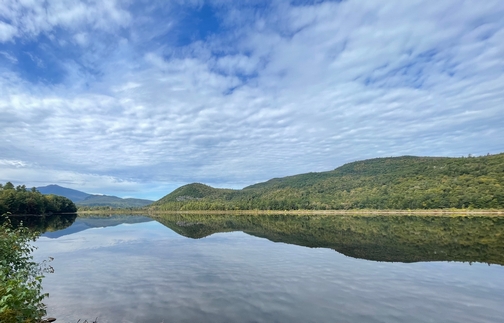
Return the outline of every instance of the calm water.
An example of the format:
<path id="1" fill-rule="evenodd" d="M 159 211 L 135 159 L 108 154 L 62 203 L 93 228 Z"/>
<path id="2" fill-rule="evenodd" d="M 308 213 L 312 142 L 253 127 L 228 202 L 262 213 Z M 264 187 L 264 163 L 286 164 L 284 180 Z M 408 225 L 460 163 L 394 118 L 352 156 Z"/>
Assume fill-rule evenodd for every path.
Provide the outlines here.
<path id="1" fill-rule="evenodd" d="M 113 322 L 429 322 L 501 322 L 504 315 L 504 222 L 498 219 L 391 217 L 387 218 L 252 216 L 166 216 L 155 221 L 146 217 L 113 216 L 105 218 L 57 218 L 33 225 L 47 231 L 37 242 L 37 260 L 52 256 L 55 273 L 46 275 L 43 288 L 51 295 L 47 300 L 48 315 L 56 317 L 59 322 L 75 322 L 79 319 L 93 320 L 98 317 L 98 323 Z"/>

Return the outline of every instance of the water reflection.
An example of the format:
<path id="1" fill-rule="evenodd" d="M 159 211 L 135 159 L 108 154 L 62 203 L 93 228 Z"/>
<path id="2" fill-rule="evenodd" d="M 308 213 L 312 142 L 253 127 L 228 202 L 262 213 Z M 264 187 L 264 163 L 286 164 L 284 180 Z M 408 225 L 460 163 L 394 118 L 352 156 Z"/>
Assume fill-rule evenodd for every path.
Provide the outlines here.
<path id="1" fill-rule="evenodd" d="M 174 225 L 179 234 L 156 221 L 93 227 L 53 239 L 43 235 L 38 241 L 37 258 L 54 257 L 53 265 L 56 272 L 44 278 L 44 289 L 51 295 L 47 301 L 49 314 L 62 322 L 75 322 L 79 319 L 98 319 L 99 323 L 116 322 L 138 322 L 149 323 L 172 322 L 416 322 L 499 322 L 504 315 L 504 266 L 470 265 L 457 262 L 431 262 L 405 263 L 368 261 L 345 256 L 327 248 L 307 248 L 292 244 L 273 242 L 267 239 L 279 241 L 287 237 L 294 242 L 333 241 L 312 238 L 328 236 L 338 232 L 328 227 L 317 234 L 304 234 L 297 226 L 316 228 L 315 224 L 299 224 L 292 222 L 289 229 L 281 231 L 273 229 L 282 221 L 267 218 L 245 217 L 235 220 L 227 216 L 209 217 L 205 223 L 196 216 L 188 217 L 164 217 L 165 225 Z M 270 235 L 268 239 L 255 237 L 249 233 Z M 348 232 L 359 232 L 359 225 L 355 225 Z M 241 228 L 250 233 L 218 231 L 234 231 Z M 180 232 L 199 239 L 186 239 Z M 332 221 L 322 217 L 319 221 Z M 286 233 L 297 233 L 292 237 Z"/>
<path id="2" fill-rule="evenodd" d="M 240 231 L 276 242 L 281 242 L 303 246 L 329 248 L 351 257 L 379 261 L 406 262 L 435 261 L 448 261 L 479 262 L 504 265 L 504 218 L 494 217 L 450 217 L 428 216 L 308 216 L 274 215 L 235 216 L 225 215 L 202 215 L 180 214 L 159 216 L 156 220 L 183 236 L 194 238 L 201 238 L 217 232 Z"/>
<path id="3" fill-rule="evenodd" d="M 167 214 L 154 218 L 158 222 L 185 237 L 197 239 L 221 232 L 240 231 L 275 242 L 280 242 L 314 248 L 329 248 L 351 257 L 377 261 L 396 262 L 455 261 L 472 263 L 477 262 L 504 265 L 504 218 L 496 217 L 450 217 L 428 216 L 335 216 L 249 215 Z M 154 220 L 144 216 L 130 216 L 122 215 L 77 217 L 73 214 L 30 217 L 15 217 L 11 219 L 14 224 L 21 222 L 51 238 L 56 238 L 92 228 L 105 227 L 146 222 Z"/>
<path id="4" fill-rule="evenodd" d="M 69 227 L 55 232 L 43 232 L 43 236 L 53 238 L 58 238 L 62 236 L 73 234 L 77 232 L 94 228 L 102 228 L 124 224 L 131 224 L 147 222 L 154 221 L 154 220 L 148 217 L 143 216 L 127 215 L 119 215 L 101 216 L 95 215 L 97 216 L 80 216 L 75 219 L 73 224 Z"/>
<path id="5" fill-rule="evenodd" d="M 24 226 L 41 233 L 48 232 L 54 232 L 62 230 L 71 226 L 77 218 L 77 214 L 56 214 L 52 215 L 30 216 L 31 215 L 23 216 L 13 216 L 9 217 L 11 224 L 15 227 L 19 226 L 22 223 Z M 5 221 L 5 217 L 0 217 L 0 224 Z"/>

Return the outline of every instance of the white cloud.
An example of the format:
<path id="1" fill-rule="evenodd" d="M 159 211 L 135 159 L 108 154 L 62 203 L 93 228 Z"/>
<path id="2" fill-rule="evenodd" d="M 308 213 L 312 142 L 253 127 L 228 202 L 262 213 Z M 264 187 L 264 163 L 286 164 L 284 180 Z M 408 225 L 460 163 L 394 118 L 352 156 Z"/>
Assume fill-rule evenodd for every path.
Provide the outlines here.
<path id="1" fill-rule="evenodd" d="M 25 184 L 29 187 L 38 186 L 44 186 L 53 183 L 60 183 L 64 186 L 85 191 L 104 189 L 102 190 L 111 190 L 126 191 L 136 189 L 140 183 L 120 179 L 110 176 L 94 174 L 87 174 L 79 172 L 60 170 L 62 169 L 48 169 L 36 164 L 31 164 L 24 161 L 10 160 L 0 160 L 0 181 L 4 182 L 11 181 L 17 184 Z"/>
<path id="2" fill-rule="evenodd" d="M 17 29 L 13 26 L 2 21 L 0 21 L 0 42 L 4 42 L 10 40 L 16 35 L 17 31 Z"/>
<path id="3" fill-rule="evenodd" d="M 58 27 L 68 29 L 73 31 L 83 27 L 87 27 L 93 29 L 110 31 L 122 27 L 127 26 L 131 18 L 130 13 L 122 8 L 123 3 L 114 0 L 108 1 L 90 2 L 86 2 L 75 0 L 51 0 L 47 1 L 27 0 L 7 0 L 0 2 L 0 17 L 11 22 L 11 24 L 6 24 L 0 21 L 0 42 L 10 41 L 17 37 L 35 37 L 41 33 L 52 32 L 54 28 Z"/>
<path id="4" fill-rule="evenodd" d="M 429 4 L 419 1 L 402 2 L 346 1 L 293 7 L 280 2 L 261 13 L 227 3 L 229 14 L 225 25 L 230 31 L 181 47 L 173 47 L 177 23 L 175 14 L 168 12 L 166 18 L 156 16 L 154 3 L 136 16 L 129 13 L 126 3 L 115 2 L 95 15 L 101 4 L 78 5 L 68 13 L 63 9 L 71 3 L 50 3 L 52 10 L 60 13 L 49 19 L 42 15 L 29 26 L 20 19 L 16 20 L 23 37 L 47 31 L 56 26 L 68 29 L 72 35 L 57 41 L 76 42 L 87 49 L 74 59 L 65 58 L 61 63 L 66 73 L 63 84 L 33 84 L 14 72 L 1 74 L 0 85 L 4 92 L 0 99 L 0 159 L 22 160 L 46 169 L 75 172 L 87 179 L 80 183 L 96 181 L 93 191 L 103 191 L 99 186 L 133 189 L 148 183 L 184 183 L 196 181 L 222 186 L 239 187 L 278 176 L 331 169 L 351 160 L 392 155 L 460 155 L 502 152 L 504 85 L 504 46 L 500 39 L 504 38 L 503 6 L 499 0 L 484 3 L 447 1 Z M 68 25 L 71 20 L 86 27 L 84 31 Z M 110 31 L 115 37 L 106 37 L 95 29 Z M 100 176 L 107 176 L 129 184 L 117 184 Z M 161 30 L 145 29 L 157 24 Z M 38 177 L 36 169 L 29 176 Z M 85 174 L 99 174 L 97 178 Z"/>
<path id="5" fill-rule="evenodd" d="M 13 56 L 7 52 L 3 51 L 0 51 L 0 55 L 4 56 L 4 57 L 12 63 L 15 64 L 18 62 L 17 58 Z"/>
<path id="6" fill-rule="evenodd" d="M 74 35 L 74 39 L 80 46 L 85 47 L 89 44 L 89 37 L 88 33 L 82 32 L 83 33 L 78 33 Z"/>
<path id="7" fill-rule="evenodd" d="M 0 165 L 3 166 L 8 166 L 18 168 L 22 167 L 26 167 L 28 165 L 24 161 L 18 160 L 0 159 Z"/>

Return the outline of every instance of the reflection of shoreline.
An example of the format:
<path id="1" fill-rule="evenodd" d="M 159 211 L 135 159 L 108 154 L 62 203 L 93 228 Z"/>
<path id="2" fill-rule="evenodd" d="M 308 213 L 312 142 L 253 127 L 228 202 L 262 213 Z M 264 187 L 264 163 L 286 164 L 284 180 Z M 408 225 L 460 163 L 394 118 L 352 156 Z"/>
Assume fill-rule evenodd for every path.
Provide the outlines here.
<path id="1" fill-rule="evenodd" d="M 334 216 L 320 215 L 316 216 L 268 215 L 246 215 L 234 216 L 225 214 L 212 215 L 206 214 L 174 214 L 155 217 L 157 221 L 183 236 L 198 239 L 220 232 L 240 231 L 275 242 L 280 242 L 315 248 L 329 248 L 351 257 L 377 261 L 396 262 L 445 261 L 477 262 L 504 265 L 504 237 L 501 233 L 504 229 L 504 219 L 500 217 L 480 217 L 398 216 Z"/>
<path id="2" fill-rule="evenodd" d="M 77 217 L 77 213 L 60 213 L 62 214 L 40 215 L 9 215 L 9 220 L 14 227 L 18 227 L 21 222 L 23 225 L 31 230 L 36 231 L 40 233 L 51 232 L 62 230 L 72 225 Z"/>
<path id="3" fill-rule="evenodd" d="M 406 216 L 410 215 L 421 216 L 426 216 L 430 217 L 435 216 L 481 216 L 485 217 L 490 216 L 500 216 L 504 217 L 504 210 L 480 209 L 459 209 L 405 210 L 374 210 L 364 209 L 360 210 L 356 209 L 350 210 L 268 210 L 229 210 L 225 211 L 213 210 L 206 210 L 200 211 L 196 210 L 184 211 L 155 211 L 149 210 L 144 212 L 143 214 L 154 215 L 156 216 L 165 214 L 169 215 L 182 214 L 207 214 L 218 215 L 222 214 L 231 215 L 334 215 L 357 216 L 379 216 L 377 215 L 387 216 L 394 215 L 392 216 L 402 215 Z M 80 216 L 82 212 L 78 212 Z"/>
<path id="4" fill-rule="evenodd" d="M 144 209 L 133 210 L 115 209 L 109 210 L 95 210 L 77 211 L 78 217 L 86 217 L 95 215 L 100 216 L 127 215 L 151 215 L 156 216 L 166 214 L 218 214 L 241 215 L 265 215 L 269 214 L 278 215 L 286 214 L 295 215 L 328 215 L 365 216 L 367 215 L 372 216 L 381 215 L 385 216 L 394 215 L 406 215 L 445 216 L 504 216 L 504 209 L 432 209 L 410 210 L 383 210 L 363 209 L 341 210 L 249 210 L 200 210 L 178 211 L 164 211 Z"/>

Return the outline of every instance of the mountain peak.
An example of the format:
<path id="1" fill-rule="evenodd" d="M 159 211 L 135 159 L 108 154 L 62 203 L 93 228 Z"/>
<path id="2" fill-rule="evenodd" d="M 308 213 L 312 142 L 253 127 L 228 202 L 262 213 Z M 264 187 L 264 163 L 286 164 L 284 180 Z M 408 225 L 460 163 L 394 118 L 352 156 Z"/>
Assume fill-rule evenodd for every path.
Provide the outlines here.
<path id="1" fill-rule="evenodd" d="M 36 189 L 43 194 L 53 194 L 63 196 L 68 198 L 74 202 L 75 203 L 83 200 L 92 195 L 81 191 L 63 187 L 55 184 L 51 184 L 46 186 L 40 187 Z"/>

